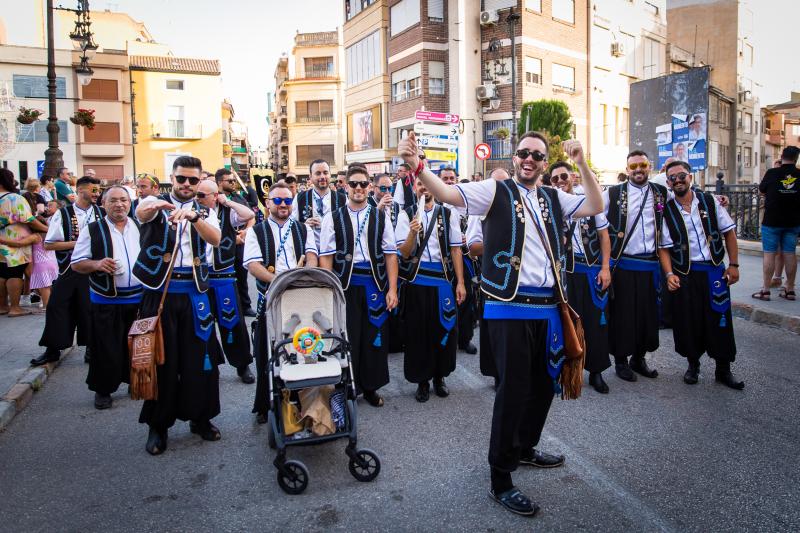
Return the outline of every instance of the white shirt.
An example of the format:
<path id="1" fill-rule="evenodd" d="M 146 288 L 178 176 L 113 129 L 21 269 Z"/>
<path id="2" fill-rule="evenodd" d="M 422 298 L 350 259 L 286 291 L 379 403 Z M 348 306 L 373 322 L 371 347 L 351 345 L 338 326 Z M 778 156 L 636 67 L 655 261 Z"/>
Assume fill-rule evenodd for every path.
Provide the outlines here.
<path id="1" fill-rule="evenodd" d="M 572 237 L 573 251 L 574 255 L 580 255 L 585 256 L 585 251 L 583 245 L 581 234 L 581 219 L 574 220 L 575 226 Z M 594 216 L 594 221 L 596 226 L 596 230 L 599 231 L 608 228 L 608 223 L 604 214 L 602 213 Z"/>
<path id="2" fill-rule="evenodd" d="M 241 218 L 235 210 L 231 207 L 229 214 L 229 220 L 231 225 L 235 228 L 242 225 L 246 223 L 246 221 L 242 221 Z M 206 251 L 207 263 L 212 264 L 213 262 L 213 251 L 214 247 L 208 245 Z M 209 217 L 214 217 L 218 222 L 219 218 L 218 208 L 209 208 Z"/>
<path id="3" fill-rule="evenodd" d="M 53 200 L 53 195 L 47 188 L 43 187 L 41 188 L 40 189 L 39 194 L 44 198 L 45 202 L 48 202 Z"/>
<path id="4" fill-rule="evenodd" d="M 521 197 L 527 208 L 522 211 L 526 220 L 525 227 L 525 239 L 520 268 L 519 281 L 520 286 L 537 287 L 551 287 L 555 284 L 551 266 L 547 252 L 542 243 L 537 230 L 531 222 L 528 210 L 529 208 L 534 214 L 536 223 L 546 236 L 546 228 L 542 224 L 542 219 L 538 199 L 538 188 L 528 189 L 515 181 Z M 491 179 L 481 181 L 456 185 L 466 204 L 466 210 L 468 214 L 482 216 L 488 213 L 493 202 L 498 181 Z M 571 218 L 577 209 L 583 204 L 585 197 L 569 194 L 556 189 L 564 220 Z M 564 221 L 556 221 L 560 226 Z"/>
<path id="5" fill-rule="evenodd" d="M 106 216 L 106 221 L 110 230 L 112 249 L 112 258 L 123 266 L 122 273 L 113 275 L 116 287 L 124 288 L 142 285 L 140 281 L 132 274 L 132 269 L 138 257 L 140 250 L 140 235 L 138 227 L 130 218 L 126 218 L 126 224 L 121 233 L 112 221 Z M 71 259 L 71 264 L 92 259 L 90 232 L 84 231 L 79 234 Z"/>
<path id="6" fill-rule="evenodd" d="M 312 188 L 310 206 L 312 210 L 312 217 L 317 217 L 321 219 L 331 212 L 331 208 L 332 194 L 328 188 L 327 193 L 321 197 L 315 188 Z M 292 217 L 299 221 L 299 202 L 297 201 L 300 194 L 299 192 L 292 204 Z M 318 204 L 318 199 L 321 199 L 323 208 L 322 212 L 320 212 Z"/>
<path id="7" fill-rule="evenodd" d="M 438 228 L 434 227 L 429 238 L 420 260 L 424 262 L 431 262 L 440 263 L 442 259 L 438 236 Z M 459 216 L 457 212 L 443 205 L 443 209 L 450 209 L 449 230 L 450 247 L 460 247 L 462 243 L 462 233 L 460 227 Z M 406 211 L 401 211 L 398 217 L 398 221 L 396 229 L 397 243 L 398 247 L 406 241 L 410 228 L 410 222 Z M 438 224 L 438 218 L 432 218 L 433 209 L 427 210 L 426 208 L 420 218 L 422 226 L 422 236 L 426 234 L 431 224 Z"/>
<path id="8" fill-rule="evenodd" d="M 393 193 L 393 201 L 399 205 L 401 210 L 406 207 L 405 202 L 405 197 L 403 183 L 403 179 L 398 179 L 396 183 L 394 192 Z"/>
<path id="9" fill-rule="evenodd" d="M 660 173 L 655 176 L 656 177 L 652 177 L 647 181 L 654 183 L 667 187 L 667 184 L 666 173 Z"/>
<path id="10" fill-rule="evenodd" d="M 121 186 L 127 191 L 131 201 L 132 203 L 137 197 L 137 191 L 133 188 L 129 186 L 125 185 Z"/>
<path id="11" fill-rule="evenodd" d="M 290 218 L 281 225 L 270 216 L 265 222 L 270 228 L 276 249 L 275 274 L 298 267 L 294 247 L 294 240 L 291 234 L 290 224 L 298 224 L 298 222 Z M 255 262 L 262 262 L 262 255 L 254 227 L 247 228 L 243 256 L 243 263 L 245 267 L 249 264 Z M 318 254 L 311 228 L 306 225 L 307 232 L 304 252 Z M 281 239 L 285 237 L 283 249 L 279 250 Z"/>
<path id="12" fill-rule="evenodd" d="M 364 221 L 367 214 L 367 209 L 373 210 L 369 205 L 357 211 L 352 210 L 348 204 L 347 209 L 353 230 L 353 238 L 355 238 L 359 228 L 363 224 L 364 226 L 359 239 L 354 248 L 353 257 L 353 263 L 370 262 L 368 242 L 369 223 Z M 324 218 L 322 222 L 319 251 L 320 249 L 320 256 L 331 255 L 337 252 L 333 218 L 329 212 Z M 392 225 L 390 216 L 384 213 L 385 223 L 382 238 L 382 249 L 385 255 L 396 253 L 395 240 L 395 231 Z"/>
<path id="13" fill-rule="evenodd" d="M 483 243 L 483 239 L 482 224 L 484 217 L 476 216 L 469 216 L 467 225 L 466 234 L 467 245 L 468 247 L 476 243 Z"/>
<path id="14" fill-rule="evenodd" d="M 59 208 L 49 220 L 49 224 L 48 231 L 45 238 L 45 242 L 49 243 L 56 242 L 65 242 L 65 237 L 63 232 L 61 211 Z M 76 204 L 72 204 L 77 219 L 79 235 L 81 234 L 88 224 L 96 220 L 95 209 L 94 204 L 85 210 L 81 208 Z"/>
<path id="15" fill-rule="evenodd" d="M 622 253 L 628 255 L 654 254 L 656 250 L 655 239 L 656 229 L 654 204 L 655 196 L 652 191 L 648 193 L 649 185 L 639 187 L 628 181 L 627 194 L 628 198 L 627 209 L 626 233 L 631 235 Z M 605 207 L 604 213 L 607 217 L 609 209 L 609 198 L 608 189 L 602 193 Z M 634 228 L 633 225 L 642 204 L 645 194 L 647 195 L 645 206 Z M 666 202 L 667 198 L 662 199 Z"/>
<path id="16" fill-rule="evenodd" d="M 191 245 L 191 231 L 192 224 L 186 220 L 178 224 L 177 235 L 180 240 L 178 248 L 177 257 L 174 264 L 175 267 L 193 267 L 193 259 Z M 180 201 L 171 194 L 169 201 L 178 208 L 183 209 L 188 209 L 192 207 L 193 198 L 187 201 Z M 211 213 L 204 221 L 213 228 L 220 230 L 219 222 L 215 213 Z M 140 201 L 139 205 L 142 206 L 160 200 L 158 196 L 148 196 Z M 140 223 L 146 223 L 152 220 L 157 216 L 168 216 L 168 212 L 161 211 L 156 213 L 153 217 L 148 220 L 139 219 Z M 207 246 L 206 254 L 211 247 Z"/>
<path id="17" fill-rule="evenodd" d="M 691 207 L 691 212 L 688 212 L 679 205 L 678 206 L 688 233 L 690 254 L 690 261 L 711 261 L 711 254 L 703 228 L 699 207 L 699 200 L 696 194 L 692 193 L 693 197 Z M 721 206 L 715 196 L 714 201 L 716 208 L 717 226 L 721 234 L 733 229 L 736 225 L 725 208 Z M 668 228 L 665 217 L 663 223 L 661 248 L 671 248 L 673 244 Z"/>

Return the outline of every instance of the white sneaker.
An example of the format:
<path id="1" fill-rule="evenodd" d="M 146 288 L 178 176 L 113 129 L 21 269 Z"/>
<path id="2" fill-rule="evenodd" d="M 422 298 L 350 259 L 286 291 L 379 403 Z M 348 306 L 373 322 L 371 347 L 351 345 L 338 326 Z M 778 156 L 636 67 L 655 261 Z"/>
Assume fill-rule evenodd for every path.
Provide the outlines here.
<path id="1" fill-rule="evenodd" d="M 23 306 L 31 306 L 30 295 L 21 295 L 20 298 L 20 305 Z"/>

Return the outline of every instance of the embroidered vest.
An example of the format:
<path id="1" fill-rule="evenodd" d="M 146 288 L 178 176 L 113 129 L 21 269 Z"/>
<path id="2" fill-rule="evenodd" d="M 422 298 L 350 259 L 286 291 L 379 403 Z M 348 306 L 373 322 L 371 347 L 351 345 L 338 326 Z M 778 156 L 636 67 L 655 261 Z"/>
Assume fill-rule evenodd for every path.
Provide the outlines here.
<path id="1" fill-rule="evenodd" d="M 231 207 L 227 206 L 219 205 L 217 212 L 221 233 L 220 245 L 213 248 L 213 265 L 211 265 L 213 271 L 222 271 L 234 266 L 236 251 L 236 242 L 237 232 L 231 223 L 230 218 Z"/>
<path id="2" fill-rule="evenodd" d="M 483 222 L 484 252 L 482 264 L 481 289 L 487 294 L 499 300 L 511 301 L 516 295 L 519 284 L 519 274 L 522 264 L 525 239 L 525 224 L 536 222 L 530 221 L 516 182 L 512 178 L 497 183 L 493 202 Z M 556 188 L 541 186 L 537 189 L 544 231 L 557 262 L 556 268 L 561 269 L 566 261 L 563 239 L 563 216 Z"/>
<path id="3" fill-rule="evenodd" d="M 608 191 L 609 201 L 607 218 L 609 223 L 609 235 L 611 246 L 611 258 L 616 260 L 623 254 L 623 245 L 625 241 L 627 228 L 627 219 L 629 215 L 635 217 L 639 212 L 628 213 L 628 182 L 609 187 Z M 655 247 L 657 251 L 659 243 L 663 217 L 663 209 L 667 196 L 667 189 L 663 186 L 648 181 L 649 194 L 653 199 L 655 222 Z"/>
<path id="4" fill-rule="evenodd" d="M 399 203 L 393 202 L 388 209 L 387 213 L 390 217 L 391 222 L 394 229 L 397 223 L 397 219 L 400 211 Z M 373 208 L 377 207 L 377 202 L 375 199 L 373 194 L 368 195 L 368 202 Z"/>
<path id="5" fill-rule="evenodd" d="M 443 271 L 446 279 L 452 282 L 455 278 L 455 274 L 450 247 L 450 219 L 452 215 L 451 210 L 438 203 L 434 205 L 431 215 L 431 224 L 435 220 L 437 224 L 436 233 L 431 233 L 429 238 L 438 240 Z M 426 231 L 418 233 L 414 255 L 407 259 L 399 255 L 399 276 L 406 281 L 413 282 L 417 275 L 424 250 L 423 242 Z M 418 209 L 416 201 L 404 210 L 411 221 Z"/>
<path id="6" fill-rule="evenodd" d="M 95 261 L 114 257 L 114 253 L 113 242 L 108 224 L 104 216 L 86 227 L 90 235 L 90 245 L 91 259 Z M 89 284 L 92 291 L 106 297 L 113 298 L 118 296 L 118 292 L 115 283 L 113 275 L 99 271 L 89 274 Z M 140 225 L 136 219 L 131 219 L 138 229 Z"/>
<path id="7" fill-rule="evenodd" d="M 586 263 L 591 266 L 597 263 L 601 256 L 600 242 L 599 235 L 597 230 L 594 216 L 580 219 L 569 224 L 569 228 L 573 228 L 572 224 L 576 224 L 579 229 L 579 233 L 583 247 L 584 255 Z M 572 273 L 574 270 L 573 231 L 567 231 L 566 253 L 566 271 Z"/>
<path id="8" fill-rule="evenodd" d="M 673 270 L 682 274 L 688 274 L 691 268 L 691 254 L 688 230 L 681 212 L 682 208 L 674 198 L 667 202 L 665 212 L 665 222 L 674 246 L 670 250 Z M 725 254 L 724 239 L 718 228 L 716 208 L 713 194 L 694 189 L 692 190 L 698 199 L 698 208 L 701 218 L 704 236 L 711 254 L 711 260 L 714 265 L 718 265 L 722 263 Z"/>
<path id="9" fill-rule="evenodd" d="M 350 280 L 352 274 L 356 232 L 359 230 L 352 225 L 346 204 L 332 213 L 332 218 L 336 243 L 336 252 L 333 256 L 333 272 L 339 279 L 345 291 L 349 286 Z M 373 279 L 380 290 L 385 291 L 388 286 L 388 278 L 385 257 L 382 246 L 383 235 L 385 227 L 385 217 L 383 213 L 371 208 L 365 230 L 367 235 L 368 251 Z"/>
<path id="10" fill-rule="evenodd" d="M 312 189 L 302 192 L 297 195 L 299 221 L 304 224 L 313 215 L 314 203 L 314 189 Z M 334 212 L 347 204 L 347 195 L 341 191 L 330 191 L 331 199 L 330 211 Z"/>
<path id="11" fill-rule="evenodd" d="M 262 259 L 262 263 L 269 272 L 274 273 L 276 270 L 277 250 L 280 243 L 276 243 L 271 229 L 269 220 L 266 220 L 253 227 L 261 253 Z M 289 217 L 287 223 L 291 225 L 290 233 L 293 243 L 295 255 L 295 259 L 298 263 L 305 252 L 304 248 L 307 236 L 307 225 L 298 223 Z M 269 285 L 268 283 L 257 279 L 256 284 L 259 291 L 264 295 Z M 282 227 L 279 231 L 285 231 Z"/>
<path id="12" fill-rule="evenodd" d="M 74 205 L 69 205 L 60 209 L 62 229 L 64 237 L 64 242 L 77 241 L 79 234 L 79 224 Z M 57 250 L 55 253 L 59 269 L 59 274 L 64 274 L 70 267 L 70 263 L 73 250 Z M 91 208 L 95 216 L 95 220 L 99 220 L 103 215 L 103 210 L 96 205 L 92 205 Z"/>

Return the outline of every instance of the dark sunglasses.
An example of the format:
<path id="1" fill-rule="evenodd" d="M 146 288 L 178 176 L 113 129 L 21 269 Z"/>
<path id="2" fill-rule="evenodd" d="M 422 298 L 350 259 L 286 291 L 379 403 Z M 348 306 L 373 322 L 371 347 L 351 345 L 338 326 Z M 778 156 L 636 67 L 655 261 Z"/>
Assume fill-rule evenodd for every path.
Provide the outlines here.
<path id="1" fill-rule="evenodd" d="M 562 180 L 564 181 L 568 181 L 570 177 L 569 173 L 564 172 L 566 173 L 555 174 L 551 175 L 551 181 L 558 181 Z"/>
<path id="2" fill-rule="evenodd" d="M 523 160 L 527 159 L 531 155 L 535 161 L 540 162 L 546 158 L 546 154 L 543 153 L 537 150 L 521 149 L 516 151 L 517 157 Z"/>
<path id="3" fill-rule="evenodd" d="M 391 186 L 380 185 L 382 186 L 378 186 L 378 190 L 383 193 L 387 193 L 387 192 L 391 191 Z"/>
<path id="4" fill-rule="evenodd" d="M 364 181 L 348 181 L 348 183 L 349 187 L 354 188 L 359 187 L 363 189 L 369 188 L 368 187 L 370 183 L 370 182 L 366 180 L 362 180 Z"/>
<path id="5" fill-rule="evenodd" d="M 277 198 L 272 198 L 271 201 L 277 206 L 284 205 L 288 206 L 291 206 L 293 202 L 293 198 L 289 197 L 284 198 L 280 197 L 275 197 Z"/>
<path id="6" fill-rule="evenodd" d="M 192 176 L 191 177 L 179 175 L 175 175 L 175 179 L 178 184 L 182 184 L 186 183 L 187 179 L 191 186 L 192 185 L 196 185 L 200 182 L 200 178 Z"/>
<path id="7" fill-rule="evenodd" d="M 685 172 L 681 172 L 670 176 L 667 176 L 667 180 L 671 182 L 676 181 L 685 181 L 689 175 L 689 174 Z"/>
<path id="8" fill-rule="evenodd" d="M 212 197 L 217 195 L 219 193 L 209 193 L 197 192 L 195 196 L 199 199 L 204 199 L 207 197 Z"/>

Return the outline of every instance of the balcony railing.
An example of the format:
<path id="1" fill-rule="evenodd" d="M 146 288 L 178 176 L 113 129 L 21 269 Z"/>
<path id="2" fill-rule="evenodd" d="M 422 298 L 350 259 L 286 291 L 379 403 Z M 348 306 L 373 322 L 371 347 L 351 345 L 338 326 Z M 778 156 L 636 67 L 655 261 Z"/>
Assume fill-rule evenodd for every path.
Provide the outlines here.
<path id="1" fill-rule="evenodd" d="M 311 116 L 297 117 L 297 123 L 333 123 L 335 117 L 326 115 L 318 115 L 316 116 Z"/>
<path id="2" fill-rule="evenodd" d="M 202 124 L 188 124 L 184 121 L 170 121 L 167 123 L 150 123 L 150 134 L 151 138 L 178 139 L 203 139 L 203 129 Z"/>
<path id="3" fill-rule="evenodd" d="M 303 78 L 307 79 L 324 78 L 335 78 L 336 74 L 335 69 L 331 67 L 307 67 L 304 70 Z"/>
<path id="4" fill-rule="evenodd" d="M 295 45 L 298 46 L 338 45 L 338 33 L 334 30 L 329 32 L 301 33 L 296 34 L 295 39 Z"/>
<path id="5" fill-rule="evenodd" d="M 736 223 L 736 229 L 737 237 L 741 239 L 757 241 L 761 240 L 761 220 L 764 203 L 763 198 L 759 193 L 758 186 L 753 184 L 722 184 L 718 189 L 716 183 L 706 184 L 705 190 L 725 195 L 729 198 L 728 212 Z"/>

